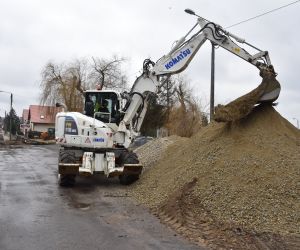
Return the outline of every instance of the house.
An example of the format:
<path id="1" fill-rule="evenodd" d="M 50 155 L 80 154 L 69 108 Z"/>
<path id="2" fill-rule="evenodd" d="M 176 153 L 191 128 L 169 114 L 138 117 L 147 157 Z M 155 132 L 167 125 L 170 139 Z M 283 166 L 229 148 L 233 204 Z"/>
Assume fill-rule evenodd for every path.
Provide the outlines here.
<path id="1" fill-rule="evenodd" d="M 55 115 L 63 109 L 52 106 L 31 105 L 29 107 L 27 120 L 26 119 L 26 111 L 25 109 L 23 121 L 27 121 L 29 125 L 31 131 L 42 132 L 47 132 L 49 127 L 50 128 L 54 128 L 55 126 Z"/>
<path id="2" fill-rule="evenodd" d="M 23 109 L 21 120 L 21 123 L 24 124 L 28 124 L 29 122 L 28 117 L 29 113 L 29 109 Z"/>
<path id="3" fill-rule="evenodd" d="M 28 118 L 29 114 L 29 109 L 23 109 L 22 116 L 20 120 L 21 121 L 20 128 L 21 131 L 27 138 L 28 132 L 30 130 L 30 126 Z"/>

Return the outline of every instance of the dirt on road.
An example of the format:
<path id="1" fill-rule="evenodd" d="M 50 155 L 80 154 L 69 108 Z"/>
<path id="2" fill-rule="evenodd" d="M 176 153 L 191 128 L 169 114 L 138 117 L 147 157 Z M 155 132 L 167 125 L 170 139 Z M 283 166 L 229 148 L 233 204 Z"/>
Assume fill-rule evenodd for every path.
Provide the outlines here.
<path id="1" fill-rule="evenodd" d="M 300 245 L 299 173 L 300 159 L 300 132 L 286 120 L 270 105 L 259 105 L 246 117 L 236 122 L 222 123 L 212 123 L 190 139 L 174 141 L 161 156 L 160 161 L 142 176 L 141 180 L 130 188 L 132 193 L 139 201 L 148 206 L 166 223 L 182 234 L 201 245 L 205 245 L 217 249 L 299 249 Z"/>

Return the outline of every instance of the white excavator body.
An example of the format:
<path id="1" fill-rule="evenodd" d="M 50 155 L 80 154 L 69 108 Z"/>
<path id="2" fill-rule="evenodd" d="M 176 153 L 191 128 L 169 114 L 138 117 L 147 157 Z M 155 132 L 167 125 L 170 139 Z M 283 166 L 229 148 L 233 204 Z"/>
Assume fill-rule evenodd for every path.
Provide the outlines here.
<path id="1" fill-rule="evenodd" d="M 62 146 L 59 159 L 60 185 L 73 185 L 77 174 L 92 174 L 100 172 L 109 177 L 118 175 L 122 184 L 129 184 L 138 179 L 142 171 L 142 167 L 136 155 L 128 149 L 134 138 L 138 135 L 147 110 L 150 95 L 158 93 L 168 77 L 181 72 L 185 70 L 203 44 L 207 41 L 219 46 L 258 68 L 263 79 L 259 87 L 242 97 L 224 106 L 220 105 L 216 108 L 215 121 L 226 122 L 241 118 L 249 114 L 254 106 L 262 101 L 271 103 L 278 98 L 280 91 L 280 83 L 275 79 L 276 75 L 267 51 L 263 51 L 248 43 L 243 39 L 227 31 L 220 26 L 203 18 L 198 16 L 197 22 L 186 35 L 179 39 L 170 52 L 163 56 L 155 63 L 148 59 L 144 61 L 143 72 L 135 81 L 129 93 L 120 93 L 109 90 L 89 90 L 85 92 L 85 104 L 83 114 L 76 112 L 62 112 L 57 114 L 56 121 L 56 141 Z M 238 44 L 245 44 L 255 49 L 257 53 L 251 54 Z M 192 10 L 186 10 L 190 14 L 196 15 Z M 200 29 L 194 32 L 196 28 Z"/>

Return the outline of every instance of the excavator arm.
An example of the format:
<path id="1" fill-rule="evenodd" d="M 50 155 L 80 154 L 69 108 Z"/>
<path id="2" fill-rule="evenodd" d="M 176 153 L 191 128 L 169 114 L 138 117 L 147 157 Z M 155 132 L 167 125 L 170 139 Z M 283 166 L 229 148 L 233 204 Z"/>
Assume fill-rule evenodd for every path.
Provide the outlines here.
<path id="1" fill-rule="evenodd" d="M 248 62 L 259 68 L 260 70 L 268 68 L 272 68 L 271 62 L 267 51 L 262 51 L 247 42 L 243 39 L 225 30 L 220 26 L 214 23 L 207 21 L 199 16 L 197 25 L 176 43 L 174 47 L 169 53 L 158 60 L 153 69 L 153 71 L 157 76 L 162 75 L 167 75 L 179 73 L 184 70 L 204 43 L 208 40 L 217 45 L 225 49 Z M 245 43 L 249 46 L 259 51 L 252 55 L 231 39 L 235 40 L 239 43 Z M 192 37 L 186 40 L 191 31 L 197 27 L 201 28 Z"/>
<path id="2" fill-rule="evenodd" d="M 257 88 L 246 95 L 237 99 L 237 104 L 235 101 L 225 106 L 219 105 L 216 109 L 214 117 L 216 121 L 232 121 L 241 118 L 249 113 L 252 109 L 254 105 L 260 102 L 272 102 L 278 98 L 280 91 L 280 83 L 275 79 L 276 75 L 267 51 L 263 51 L 248 43 L 243 39 L 225 30 L 219 25 L 198 16 L 197 22 L 187 34 L 177 41 L 175 45 L 170 52 L 162 57 L 155 63 L 148 59 L 144 61 L 143 72 L 136 80 L 130 92 L 131 99 L 126 108 L 124 117 L 119 126 L 119 131 L 133 135 L 138 133 L 142 124 L 147 108 L 149 93 L 155 93 L 159 92 L 160 88 L 164 83 L 161 79 L 166 76 L 177 74 L 185 70 L 200 48 L 206 41 L 210 41 L 214 44 L 225 49 L 258 68 L 263 79 L 262 83 Z M 238 44 L 245 44 L 258 52 L 251 54 Z M 231 110 L 236 115 L 230 115 Z M 185 10 L 190 14 L 191 10 Z"/>

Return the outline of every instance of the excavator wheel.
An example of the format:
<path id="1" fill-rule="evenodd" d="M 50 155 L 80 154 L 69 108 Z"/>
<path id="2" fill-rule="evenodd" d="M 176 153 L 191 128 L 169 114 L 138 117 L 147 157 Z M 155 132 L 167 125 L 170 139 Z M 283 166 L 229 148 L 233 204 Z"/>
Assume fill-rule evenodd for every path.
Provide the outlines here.
<path id="1" fill-rule="evenodd" d="M 70 174 L 59 174 L 58 177 L 58 181 L 60 186 L 65 187 L 70 187 L 74 186 L 75 182 L 76 175 Z M 61 149 L 60 154 L 59 161 L 62 163 L 76 163 L 76 159 L 74 153 L 62 150 Z"/>
<path id="2" fill-rule="evenodd" d="M 132 152 L 125 152 L 120 156 L 123 164 L 138 164 L 139 162 L 138 158 L 136 154 Z M 139 178 L 139 174 L 123 174 L 119 176 L 119 180 L 122 185 L 129 185 L 138 180 Z"/>

